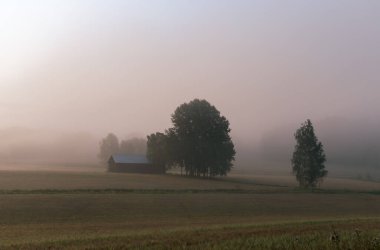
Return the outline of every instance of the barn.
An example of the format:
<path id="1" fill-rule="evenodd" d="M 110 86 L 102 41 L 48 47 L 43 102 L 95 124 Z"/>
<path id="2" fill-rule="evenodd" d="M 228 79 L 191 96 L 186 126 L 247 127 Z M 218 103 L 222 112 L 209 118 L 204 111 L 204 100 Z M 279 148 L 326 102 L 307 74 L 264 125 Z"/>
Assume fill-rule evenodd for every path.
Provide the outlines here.
<path id="1" fill-rule="evenodd" d="M 145 155 L 112 155 L 109 160 L 108 163 L 108 170 L 111 172 L 119 172 L 132 173 L 153 174 L 163 174 L 164 172 L 162 169 L 156 166 L 149 161 Z"/>

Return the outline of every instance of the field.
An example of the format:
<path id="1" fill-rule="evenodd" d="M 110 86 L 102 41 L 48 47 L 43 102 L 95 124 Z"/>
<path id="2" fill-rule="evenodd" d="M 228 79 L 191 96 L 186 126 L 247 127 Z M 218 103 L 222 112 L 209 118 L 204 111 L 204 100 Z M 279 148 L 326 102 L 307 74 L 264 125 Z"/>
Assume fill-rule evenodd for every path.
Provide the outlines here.
<path id="1" fill-rule="evenodd" d="M 212 180 L 189 178 L 172 175 L 163 176 L 128 174 L 112 174 L 99 171 L 95 172 L 73 171 L 30 171 L 22 170 L 16 171 L 2 170 L 0 174 L 0 249 L 22 249 L 65 248 L 76 249 L 91 248 L 138 249 L 145 248 L 164 249 L 171 248 L 184 249 L 245 249 L 249 248 L 272 249 L 362 249 L 364 245 L 368 249 L 380 249 L 380 183 L 328 178 L 323 189 L 312 192 L 297 189 L 290 176 L 243 175 L 233 174 L 229 177 Z M 339 237 L 339 242 L 330 239 L 334 231 Z"/>

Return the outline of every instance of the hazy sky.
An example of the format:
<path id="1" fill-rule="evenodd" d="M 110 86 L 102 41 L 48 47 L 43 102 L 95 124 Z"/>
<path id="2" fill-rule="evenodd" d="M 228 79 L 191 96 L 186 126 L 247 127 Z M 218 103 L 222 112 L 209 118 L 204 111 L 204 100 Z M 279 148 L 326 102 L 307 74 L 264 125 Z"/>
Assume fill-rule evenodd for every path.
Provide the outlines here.
<path id="1" fill-rule="evenodd" d="M 146 134 L 170 127 L 170 115 L 178 105 L 194 98 L 205 98 L 213 104 L 230 120 L 234 135 L 254 137 L 266 130 L 291 122 L 300 123 L 308 118 L 315 120 L 336 116 L 380 119 L 380 1 L 355 0 L 326 1 L 302 0 L 298 1 L 176 0 L 126 1 L 67 0 L 35 1 L 0 0 L 0 128 L 15 126 L 40 129 L 74 130 L 87 131 L 100 135 L 113 131 L 121 135 L 136 133 Z"/>

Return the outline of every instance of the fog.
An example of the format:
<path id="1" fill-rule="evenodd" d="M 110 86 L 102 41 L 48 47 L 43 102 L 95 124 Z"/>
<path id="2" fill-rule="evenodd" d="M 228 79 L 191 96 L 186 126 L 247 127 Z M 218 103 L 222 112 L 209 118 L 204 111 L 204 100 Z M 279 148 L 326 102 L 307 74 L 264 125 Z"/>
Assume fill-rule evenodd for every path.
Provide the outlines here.
<path id="1" fill-rule="evenodd" d="M 99 1 L 95 0 L 13 1 L 0 1 L 0 161 L 7 162 L 18 161 L 88 163 L 96 163 L 98 143 L 108 132 L 114 132 L 121 139 L 144 136 L 171 127 L 170 116 L 178 105 L 196 98 L 205 99 L 217 107 L 230 122 L 237 153 L 236 167 L 249 168 L 264 159 L 288 162 L 293 146 L 293 132 L 306 119 L 312 120 L 332 162 L 342 164 L 379 166 L 379 131 L 380 117 L 379 108 L 380 78 L 380 1 L 225 1 L 221 0 L 193 1 Z"/>
<path id="2" fill-rule="evenodd" d="M 374 178 L 380 179 L 380 135 L 379 131 L 380 123 L 370 123 L 366 121 L 334 117 L 316 121 L 314 124 L 316 132 L 323 144 L 325 152 L 327 156 L 327 166 L 331 173 L 353 177 L 365 175 L 370 175 Z M 242 163 L 246 168 L 250 168 L 250 162 L 270 162 L 274 165 L 280 165 L 286 162 L 290 172 L 290 160 L 295 144 L 293 135 L 299 124 L 288 124 L 265 133 L 258 144 L 255 157 L 246 158 Z"/>

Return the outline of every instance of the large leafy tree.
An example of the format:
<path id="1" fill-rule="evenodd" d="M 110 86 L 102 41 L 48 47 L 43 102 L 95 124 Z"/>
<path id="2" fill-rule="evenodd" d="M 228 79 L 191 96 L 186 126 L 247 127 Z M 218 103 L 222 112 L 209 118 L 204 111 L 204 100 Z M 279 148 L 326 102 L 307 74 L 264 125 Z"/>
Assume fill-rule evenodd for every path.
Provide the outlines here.
<path id="1" fill-rule="evenodd" d="M 173 136 L 175 136 L 177 144 L 175 148 L 177 149 L 175 160 L 177 163 L 184 167 L 187 174 L 193 176 L 207 176 L 226 175 L 231 169 L 235 154 L 234 146 L 230 136 L 229 121 L 223 116 L 221 116 L 219 111 L 213 106 L 205 100 L 196 99 L 190 102 L 182 104 L 177 108 L 172 116 L 173 128 L 170 130 Z"/>
<path id="2" fill-rule="evenodd" d="M 292 159 L 293 174 L 295 175 L 298 182 L 301 187 L 315 187 L 320 184 L 323 179 L 328 173 L 325 169 L 326 156 L 324 152 L 322 143 L 318 141 L 318 140 L 315 134 L 313 126 L 310 120 L 307 120 L 295 133 L 296 144 Z"/>
<path id="3" fill-rule="evenodd" d="M 116 154 L 119 153 L 120 150 L 119 145 L 119 141 L 116 135 L 112 133 L 109 133 L 100 143 L 100 151 L 98 155 L 98 157 L 102 163 L 107 163 L 107 162 L 112 154 Z"/>
<path id="4" fill-rule="evenodd" d="M 147 151 L 147 155 L 150 160 L 159 166 L 167 168 L 176 166 L 181 168 L 181 173 L 184 168 L 186 175 L 210 177 L 220 175 L 226 175 L 231 169 L 235 154 L 234 145 L 229 134 L 230 130 L 228 120 L 213 106 L 205 100 L 196 99 L 188 103 L 185 103 L 179 106 L 172 115 L 173 127 L 165 131 L 165 133 L 156 133 L 148 136 Z"/>

